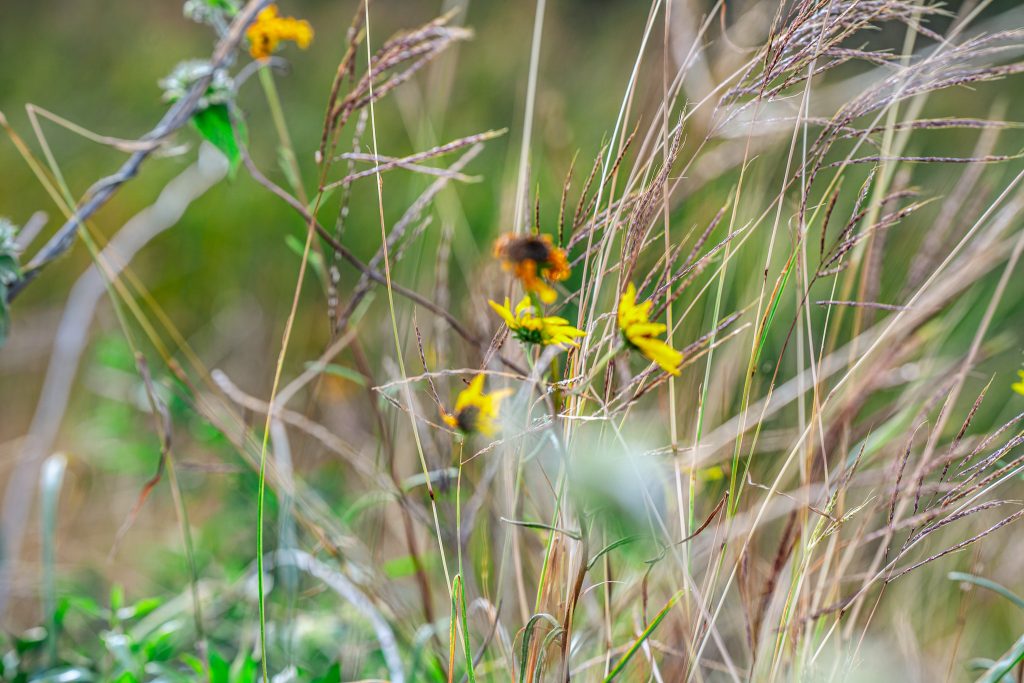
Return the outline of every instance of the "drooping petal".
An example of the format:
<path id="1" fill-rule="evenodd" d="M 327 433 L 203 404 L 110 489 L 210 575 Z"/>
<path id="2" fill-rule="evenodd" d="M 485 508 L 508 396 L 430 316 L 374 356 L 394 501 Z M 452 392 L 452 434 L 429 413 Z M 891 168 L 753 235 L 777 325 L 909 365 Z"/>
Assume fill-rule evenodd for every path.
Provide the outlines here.
<path id="1" fill-rule="evenodd" d="M 505 322 L 510 329 L 515 330 L 518 326 L 516 318 L 512 313 L 510 309 L 510 303 L 508 298 L 506 298 L 504 305 L 500 305 L 492 300 L 487 301 L 490 306 Z"/>
<path id="2" fill-rule="evenodd" d="M 679 367 L 683 358 L 683 354 L 670 346 L 666 343 L 660 340 L 651 338 L 638 338 L 635 343 L 638 349 L 643 353 L 645 357 L 659 365 L 663 370 L 671 374 L 676 375 L 680 373 Z"/>

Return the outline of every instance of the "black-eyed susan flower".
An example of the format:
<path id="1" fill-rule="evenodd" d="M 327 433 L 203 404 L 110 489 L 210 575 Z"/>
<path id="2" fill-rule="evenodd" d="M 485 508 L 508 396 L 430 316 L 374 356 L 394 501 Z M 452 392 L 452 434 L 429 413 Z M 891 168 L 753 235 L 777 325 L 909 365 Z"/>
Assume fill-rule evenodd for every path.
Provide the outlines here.
<path id="1" fill-rule="evenodd" d="M 525 296 L 512 310 L 509 298 L 505 298 L 503 306 L 492 300 L 488 302 L 491 308 L 503 319 L 515 338 L 526 344 L 553 345 L 562 344 L 572 346 L 579 346 L 575 339 L 585 336 L 585 332 L 569 324 L 569 321 L 561 317 L 537 315 L 529 297 Z"/>
<path id="2" fill-rule="evenodd" d="M 494 247 L 494 256 L 500 259 L 505 270 L 511 272 L 522 284 L 525 291 L 538 294 L 542 302 L 550 304 L 556 300 L 557 293 L 547 282 L 558 282 L 567 279 L 571 272 L 565 250 L 555 246 L 549 235 L 518 235 L 507 233 L 499 238 Z"/>
<path id="3" fill-rule="evenodd" d="M 276 4 L 271 4 L 259 12 L 256 19 L 245 32 L 250 44 L 250 54 L 255 59 L 266 59 L 272 54 L 281 41 L 294 41 L 300 48 L 305 49 L 311 43 L 314 33 L 309 22 L 291 17 L 280 17 Z"/>
<path id="4" fill-rule="evenodd" d="M 478 432 L 486 436 L 492 436 L 496 431 L 495 422 L 498 416 L 501 401 L 512 393 L 512 389 L 505 389 L 487 394 L 483 393 L 484 383 L 484 374 L 479 374 L 471 382 L 457 397 L 453 412 L 449 413 L 442 408 L 441 417 L 444 423 L 450 427 L 467 434 Z"/>
<path id="5" fill-rule="evenodd" d="M 667 372 L 677 376 L 684 355 L 657 337 L 665 332 L 667 328 L 664 324 L 650 322 L 649 318 L 652 302 L 649 300 L 639 305 L 636 304 L 636 289 L 631 282 L 619 300 L 617 319 L 622 336 L 628 346 L 639 351 L 650 360 L 654 362 Z"/>
<path id="6" fill-rule="evenodd" d="M 1019 370 L 1018 375 L 1021 380 L 1011 385 L 1011 388 L 1016 392 L 1024 396 L 1024 370 Z"/>

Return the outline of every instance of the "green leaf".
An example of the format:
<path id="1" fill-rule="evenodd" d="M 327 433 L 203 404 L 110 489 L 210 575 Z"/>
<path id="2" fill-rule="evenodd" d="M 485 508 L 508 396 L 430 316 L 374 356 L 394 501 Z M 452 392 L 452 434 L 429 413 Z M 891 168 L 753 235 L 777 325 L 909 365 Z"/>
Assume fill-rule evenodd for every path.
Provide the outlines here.
<path id="1" fill-rule="evenodd" d="M 248 683 L 257 680 L 257 663 L 248 653 L 240 654 L 231 665 L 230 678 L 231 683 Z"/>
<path id="2" fill-rule="evenodd" d="M 182 622 L 178 620 L 171 620 L 163 624 L 152 633 L 147 636 L 141 645 L 146 662 L 168 661 L 172 658 L 177 648 L 182 626 Z"/>
<path id="3" fill-rule="evenodd" d="M 241 158 L 241 153 L 233 129 L 229 110 L 227 104 L 214 104 L 194 114 L 192 118 L 192 123 L 201 135 L 225 155 L 229 163 L 229 173 L 233 178 Z M 237 119 L 238 131 L 238 138 L 244 143 L 247 137 L 245 125 L 241 119 Z"/>
<path id="4" fill-rule="evenodd" d="M 543 619 L 550 623 L 553 630 L 562 628 L 560 624 L 552 615 L 545 613 L 539 613 L 533 615 L 527 623 L 524 629 L 521 650 L 519 682 L 524 683 L 525 681 L 526 666 L 528 659 L 530 643 L 536 626 L 539 620 Z"/>
<path id="5" fill-rule="evenodd" d="M 19 265 L 18 260 L 13 254 L 5 252 L 0 252 L 0 283 L 9 283 L 20 278 L 22 272 Z"/>
<path id="6" fill-rule="evenodd" d="M 105 621 L 111 617 L 111 610 L 99 606 L 99 603 L 87 596 L 83 595 L 71 595 L 62 599 L 68 602 L 68 608 L 90 617 Z"/>
<path id="7" fill-rule="evenodd" d="M 683 591 L 679 591 L 674 595 L 634 642 L 623 656 L 616 664 L 604 681 L 608 683 L 614 679 L 619 675 L 630 660 L 660 624 L 671 609 L 683 595 Z"/>
<path id="8" fill-rule="evenodd" d="M 124 606 L 124 590 L 122 586 L 117 583 L 112 586 L 109 600 L 112 613 L 116 614 Z"/>
<path id="9" fill-rule="evenodd" d="M 322 373 L 335 376 L 350 381 L 359 386 L 364 388 L 368 385 L 363 374 L 353 369 L 335 364 L 327 364 L 322 367 Z M 315 365 L 315 362 L 311 362 L 306 365 L 307 368 Z"/>
<path id="10" fill-rule="evenodd" d="M 1010 677 L 1014 669 L 1020 662 L 1024 661 L 1024 636 L 1021 636 L 1005 655 L 988 669 L 983 676 L 978 679 L 978 683 L 1009 683 L 1006 679 Z"/>
<path id="11" fill-rule="evenodd" d="M 327 671 L 324 675 L 315 679 L 314 683 L 341 683 L 341 668 L 339 662 L 335 662 Z"/>
<path id="12" fill-rule="evenodd" d="M 210 675 L 210 679 L 211 683 L 230 683 L 229 664 L 220 654 L 215 651 L 211 651 L 209 655 Z"/>
<path id="13" fill-rule="evenodd" d="M 159 598 L 143 598 L 129 608 L 132 612 L 131 616 L 126 618 L 140 618 L 148 614 L 163 604 L 163 600 Z"/>
<path id="14" fill-rule="evenodd" d="M 311 249 L 307 258 L 317 277 L 322 281 L 326 282 L 326 272 L 322 254 L 314 251 Z M 305 250 L 305 242 L 290 234 L 285 236 L 285 243 L 288 248 L 301 258 Z"/>
<path id="15" fill-rule="evenodd" d="M 951 572 L 947 575 L 950 580 L 973 584 L 992 591 L 1000 595 L 1008 600 L 1018 607 L 1024 610 L 1024 600 L 1002 585 L 988 579 L 967 573 L 957 572 Z"/>
<path id="16" fill-rule="evenodd" d="M 190 653 L 182 653 L 180 656 L 181 661 L 192 670 L 195 674 L 202 674 L 204 671 L 204 664 L 198 657 Z M 210 657 L 217 655 L 214 652 Z"/>

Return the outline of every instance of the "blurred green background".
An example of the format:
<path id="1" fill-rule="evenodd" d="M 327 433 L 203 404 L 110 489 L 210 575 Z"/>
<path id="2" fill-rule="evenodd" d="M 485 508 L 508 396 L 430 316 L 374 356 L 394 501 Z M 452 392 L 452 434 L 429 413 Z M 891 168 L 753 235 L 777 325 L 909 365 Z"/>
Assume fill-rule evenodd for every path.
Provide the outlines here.
<path id="1" fill-rule="evenodd" d="M 133 261 L 132 268 L 208 366 L 222 368 L 256 396 L 268 393 L 281 330 L 292 296 L 300 256 L 285 241 L 301 244 L 305 227 L 291 210 L 252 181 L 243 170 L 196 201 L 176 226 L 155 239 Z M 208 57 L 214 42 L 212 30 L 183 17 L 180 2 L 19 3 L 0 4 L 0 110 L 39 155 L 24 105 L 32 102 L 99 134 L 131 139 L 148 131 L 166 110 L 157 82 L 181 60 Z M 86 591 L 103 593 L 107 582 L 118 579 L 143 594 L 181 589 L 185 567 L 162 556 L 180 546 L 169 495 L 162 484 L 144 508 L 116 563 L 105 561 L 114 534 L 155 465 L 160 450 L 149 419 L 129 399 L 137 389 L 133 360 L 107 301 L 99 306 L 90 343 L 80 367 L 57 447 L 72 456 L 61 512 L 61 537 L 76 539 L 61 545 L 59 558 L 69 581 L 95 581 Z M 525 3 L 470 2 L 461 22 L 475 30 L 474 39 L 456 46 L 377 110 L 380 152 L 397 156 L 422 149 L 426 140 L 444 141 L 490 129 L 510 128 L 510 133 L 490 142 L 466 170 L 484 182 L 458 186 L 444 218 L 455 230 L 455 255 L 471 266 L 510 220 L 534 16 Z M 534 185 L 540 185 L 546 220 L 554 223 L 562 180 L 576 151 L 581 150 L 578 175 L 586 171 L 615 118 L 647 13 L 637 2 L 585 1 L 551 3 L 546 16 L 534 131 Z M 0 356 L 0 481 L 6 481 L 38 396 L 57 322 L 70 287 L 91 261 L 80 243 L 29 287 L 12 308 L 12 333 Z M 315 182 L 312 153 L 319 141 L 326 99 L 356 2 L 282 2 L 282 12 L 310 20 L 317 35 L 307 52 L 290 47 L 281 53 L 290 65 L 276 80 L 308 188 Z M 239 571 L 251 561 L 254 476 L 240 465 L 233 475 L 185 471 L 183 482 L 195 502 L 201 558 L 216 558 L 217 571 Z M 178 156 L 148 159 L 139 175 L 94 217 L 94 226 L 108 237 L 155 199 L 164 185 L 195 159 L 199 136 L 187 127 L 174 140 L 191 148 Z M 0 214 L 20 225 L 40 208 L 49 214 L 49 224 L 28 250 L 31 255 L 63 220 L 6 136 L 0 142 Z M 81 194 L 99 178 L 115 171 L 125 156 L 44 121 L 45 134 L 72 192 Z M 285 372 L 287 378 L 322 349 L 329 332 L 321 284 L 309 277 Z M 247 119 L 253 158 L 274 181 L 286 183 L 275 159 L 276 140 L 263 94 L 255 77 L 243 87 L 238 101 Z M 396 31 L 416 26 L 451 8 L 453 3 L 381 1 L 372 5 L 372 45 Z M 373 181 L 356 185 L 345 243 L 366 259 L 380 244 Z M 201 420 L 178 406 L 180 417 L 193 426 L 189 439 L 176 434 L 178 457 L 187 463 L 238 462 L 229 445 Z M 386 175 L 387 220 L 394 221 L 429 181 L 403 173 Z M 398 279 L 413 283 L 418 270 L 431 268 L 441 220 L 435 219 L 425 239 L 423 263 L 416 263 L 420 248 L 398 268 Z M 34 585 L 22 585 L 10 623 L 25 626 L 38 620 Z M 227 510 L 215 529 L 201 530 L 204 517 Z M 308 464 L 329 471 L 320 481 L 341 481 L 327 461 Z M 30 576 L 37 548 L 31 538 L 24 554 Z M 342 287 L 356 282 L 351 269 L 343 266 Z M 455 267 L 453 286 L 462 291 L 465 280 Z M 334 490 L 328 498 L 343 511 L 345 503 Z"/>
<path id="2" fill-rule="evenodd" d="M 284 319 L 290 307 L 299 259 L 287 238 L 303 240 L 305 227 L 285 205 L 254 183 L 243 170 L 196 201 L 178 224 L 148 245 L 131 266 L 209 368 L 221 368 L 253 396 L 268 395 Z M 459 293 L 473 290 L 474 264 L 511 220 L 533 21 L 533 3 L 471 0 L 461 22 L 475 30 L 475 39 L 454 48 L 377 110 L 380 153 L 398 156 L 441 142 L 489 129 L 510 128 L 465 169 L 484 181 L 448 189 L 427 235 L 397 269 L 397 280 L 413 285 L 432 268 L 439 227 L 447 223 L 454 229 L 453 306 L 459 312 Z M 60 545 L 61 580 L 84 593 L 104 595 L 115 580 L 136 597 L 181 591 L 186 575 L 170 495 L 162 484 L 151 497 L 115 561 L 107 560 L 113 537 L 157 461 L 159 447 L 148 417 L 131 402 L 138 387 L 132 357 L 108 304 L 102 304 L 57 445 L 70 455 L 70 472 L 61 506 Z M 23 138 L 33 137 L 23 104 L 32 102 L 98 133 L 131 139 L 149 130 L 166 110 L 157 82 L 181 60 L 208 57 L 214 41 L 210 29 L 183 18 L 178 1 L 48 2 L 0 3 L 0 109 Z M 539 186 L 543 224 L 554 225 L 563 177 L 578 150 L 577 179 L 584 177 L 615 121 L 649 7 L 638 0 L 553 0 L 546 15 L 531 159 L 531 191 Z M 197 556 L 203 576 L 238 577 L 252 562 L 255 476 L 240 462 L 226 441 L 182 403 L 171 403 L 180 431 L 175 454 L 183 463 L 182 480 L 195 523 Z M 69 288 L 91 261 L 81 245 L 52 266 L 12 306 L 12 335 L 0 353 L 0 481 L 6 480 L 35 406 L 55 327 Z M 320 139 L 324 105 L 356 3 L 297 1 L 280 4 L 283 12 L 308 19 L 318 33 L 309 50 L 285 49 L 289 67 L 277 80 L 307 188 L 315 181 L 312 154 Z M 175 141 L 192 146 L 180 156 L 152 159 L 93 220 L 99 231 L 110 237 L 195 158 L 198 135 L 184 128 Z M 50 222 L 29 253 L 63 220 L 9 141 L 0 138 L 0 214 L 21 225 L 39 208 L 50 213 Z M 81 194 L 97 179 L 115 170 L 124 156 L 46 123 L 46 135 L 72 191 Z M 292 377 L 329 339 L 322 286 L 309 277 L 283 376 Z M 239 101 L 249 124 L 252 155 L 263 171 L 282 185 L 269 114 L 256 78 L 243 87 Z M 372 42 L 431 19 L 454 3 L 382 0 L 373 5 Z M 367 180 L 356 187 L 344 242 L 366 260 L 380 243 L 374 185 Z M 994 101 L 1003 103 L 1011 120 L 1021 96 L 1015 86 L 1000 82 L 979 87 L 976 98 L 947 92 L 928 104 L 943 113 L 953 101 L 959 116 L 988 116 Z M 296 459 L 341 517 L 351 503 L 342 464 L 299 447 Z M 403 173 L 385 175 L 388 222 L 396 219 L 429 181 Z M 695 196 L 679 211 L 697 224 L 714 214 L 733 177 L 728 171 L 708 196 Z M 34 585 L 29 579 L 18 586 L 10 623 L 21 628 L 39 621 Z M 1024 284 L 1013 282 L 995 330 L 1020 334 Z M 944 133 L 934 151 L 916 147 L 911 153 L 970 154 L 977 132 Z M 957 179 L 941 167 L 915 168 L 914 184 L 941 196 Z M 1008 348 L 979 370 L 979 382 L 994 372 L 1010 374 L 1020 361 L 1019 348 Z M 660 73 L 644 73 L 636 110 L 644 112 L 659 99 Z M 927 219 L 918 234 L 902 238 L 890 257 L 894 268 L 907 261 L 926 234 Z M 973 330 L 980 306 L 948 340 L 949 348 L 963 349 Z M 327 385 L 341 411 L 358 387 L 341 379 Z M 1016 167 L 992 168 L 984 184 L 988 190 L 1005 183 Z M 1018 4 L 1010 1 L 990 4 L 980 20 L 1004 16 Z M 1000 152 L 1014 152 L 1023 144 L 1018 130 L 1002 136 Z M 371 318 L 383 343 L 391 344 L 380 304 Z M 1005 404 L 980 412 L 978 422 L 997 422 L 1007 408 Z M 884 31 L 874 39 L 898 49 L 903 31 Z M 767 186 L 778 179 L 761 169 L 748 182 Z M 785 328 L 769 342 L 767 356 L 777 358 Z M 899 292 L 900 277 L 884 283 L 881 299 Z M 737 287 L 727 305 L 743 306 L 745 291 Z M 29 546 L 23 576 L 31 576 L 35 546 Z M 343 286 L 356 282 L 351 269 L 343 267 Z M 751 253 L 751 273 L 761 267 L 760 255 Z M 751 26 L 747 34 L 753 41 L 765 27 Z M 729 9 L 738 16 L 755 2 Z M 660 63 L 657 44 L 648 62 Z M 939 202 L 923 213 L 934 218 Z M 201 524 L 217 514 L 217 525 Z"/>

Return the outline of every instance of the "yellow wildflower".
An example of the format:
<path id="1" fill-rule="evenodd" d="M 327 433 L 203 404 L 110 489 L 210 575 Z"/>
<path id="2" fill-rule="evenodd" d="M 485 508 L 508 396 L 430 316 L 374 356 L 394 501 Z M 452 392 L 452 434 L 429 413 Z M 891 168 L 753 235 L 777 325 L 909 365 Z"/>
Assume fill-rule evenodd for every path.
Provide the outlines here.
<path id="1" fill-rule="evenodd" d="M 575 339 L 585 336 L 585 332 L 573 326 L 564 318 L 552 316 L 537 316 L 529 297 L 525 296 L 512 311 L 509 299 L 505 298 L 503 306 L 491 300 L 489 304 L 493 310 L 501 316 L 515 337 L 521 342 L 531 344 L 550 345 L 563 344 L 573 346 L 579 346 Z"/>
<path id="2" fill-rule="evenodd" d="M 479 374 L 458 395 L 453 412 L 449 413 L 442 408 L 441 417 L 445 424 L 466 434 L 477 432 L 489 437 L 496 432 L 496 421 L 501 401 L 513 392 L 510 388 L 487 394 L 483 393 L 484 379 L 484 374 Z"/>
<path id="3" fill-rule="evenodd" d="M 1019 370 L 1018 375 L 1021 380 L 1011 385 L 1011 388 L 1016 392 L 1024 396 L 1024 370 Z"/>
<path id="4" fill-rule="evenodd" d="M 505 270 L 513 273 L 522 283 L 524 290 L 537 293 L 542 302 L 549 304 L 555 301 L 558 293 L 547 283 L 563 281 L 568 278 L 571 272 L 565 250 L 555 247 L 549 235 L 517 235 L 509 233 L 500 237 L 494 248 L 494 256 L 500 259 Z"/>
<path id="5" fill-rule="evenodd" d="M 264 59 L 269 58 L 281 41 L 294 41 L 301 49 L 306 49 L 313 39 L 314 32 L 308 21 L 294 18 L 279 16 L 277 5 L 271 4 L 259 12 L 255 21 L 247 28 L 246 35 L 250 44 L 250 54 L 255 59 Z"/>
<path id="6" fill-rule="evenodd" d="M 668 373 L 678 376 L 683 354 L 656 337 L 665 332 L 667 328 L 664 324 L 650 322 L 649 318 L 652 302 L 649 300 L 640 305 L 636 304 L 636 289 L 631 282 L 619 300 L 617 318 L 618 324 L 624 340 L 630 347 L 638 350 L 646 357 L 657 364 Z"/>

